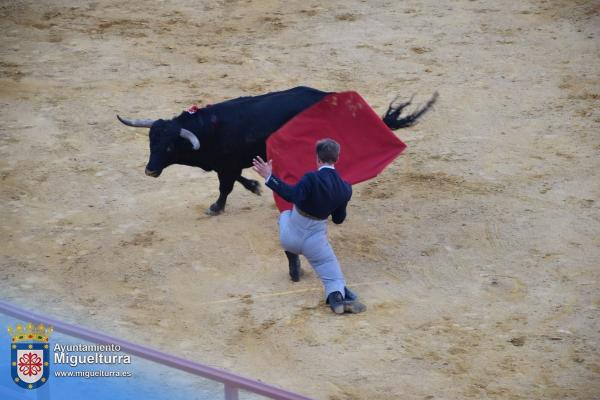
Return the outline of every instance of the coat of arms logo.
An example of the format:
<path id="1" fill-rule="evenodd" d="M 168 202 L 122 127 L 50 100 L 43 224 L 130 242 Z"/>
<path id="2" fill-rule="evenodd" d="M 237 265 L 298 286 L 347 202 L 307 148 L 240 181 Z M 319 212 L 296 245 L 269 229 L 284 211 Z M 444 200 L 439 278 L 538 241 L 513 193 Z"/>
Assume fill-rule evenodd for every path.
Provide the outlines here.
<path id="1" fill-rule="evenodd" d="M 8 332 L 11 337 L 11 375 L 14 382 L 21 387 L 27 389 L 35 389 L 41 386 L 48 380 L 50 359 L 49 354 L 49 346 L 48 339 L 53 331 L 53 327 L 47 327 L 42 324 L 35 326 L 31 322 L 24 327 L 18 323 L 13 330 L 9 325 Z"/>

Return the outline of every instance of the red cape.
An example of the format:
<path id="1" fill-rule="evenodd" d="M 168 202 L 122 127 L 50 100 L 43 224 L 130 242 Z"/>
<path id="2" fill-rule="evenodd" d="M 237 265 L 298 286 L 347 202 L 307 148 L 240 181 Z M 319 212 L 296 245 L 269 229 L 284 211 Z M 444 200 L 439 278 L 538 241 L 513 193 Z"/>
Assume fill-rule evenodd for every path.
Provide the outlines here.
<path id="1" fill-rule="evenodd" d="M 316 169 L 315 143 L 319 140 L 327 137 L 335 140 L 341 145 L 340 157 L 336 167 L 342 178 L 352 185 L 375 177 L 406 148 L 405 144 L 397 138 L 359 94 L 355 92 L 330 93 L 320 101 L 296 116 L 267 139 L 267 158 L 273 161 L 273 173 L 289 184 L 295 184 L 306 173 Z M 292 205 L 273 193 L 277 207 L 281 211 L 291 209 Z"/>

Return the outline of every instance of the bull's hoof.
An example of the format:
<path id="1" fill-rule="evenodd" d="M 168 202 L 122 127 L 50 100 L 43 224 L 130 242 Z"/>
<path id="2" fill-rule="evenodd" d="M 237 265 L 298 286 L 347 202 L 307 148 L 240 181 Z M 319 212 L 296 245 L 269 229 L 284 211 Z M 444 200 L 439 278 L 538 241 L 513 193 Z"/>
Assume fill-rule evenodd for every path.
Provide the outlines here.
<path id="1" fill-rule="evenodd" d="M 210 216 L 216 216 L 220 214 L 224 211 L 224 208 L 219 206 L 215 203 L 216 204 L 212 204 L 206 211 L 206 214 Z"/>
<path id="2" fill-rule="evenodd" d="M 255 180 L 251 180 L 247 188 L 249 190 L 253 193 L 260 196 L 262 192 L 261 190 L 261 186 L 259 182 Z"/>

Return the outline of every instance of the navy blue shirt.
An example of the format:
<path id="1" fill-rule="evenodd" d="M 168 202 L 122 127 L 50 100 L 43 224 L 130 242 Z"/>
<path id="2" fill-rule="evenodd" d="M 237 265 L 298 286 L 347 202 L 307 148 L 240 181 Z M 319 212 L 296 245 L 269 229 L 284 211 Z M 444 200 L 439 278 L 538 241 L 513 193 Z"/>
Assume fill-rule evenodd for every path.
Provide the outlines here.
<path id="1" fill-rule="evenodd" d="M 285 200 L 294 204 L 298 209 L 319 219 L 327 219 L 331 214 L 333 223 L 340 224 L 344 221 L 346 214 L 346 206 L 352 195 L 352 190 L 351 185 L 342 179 L 334 168 L 323 167 L 318 171 L 310 172 L 304 175 L 296 185 L 288 185 L 273 174 L 265 184 Z"/>

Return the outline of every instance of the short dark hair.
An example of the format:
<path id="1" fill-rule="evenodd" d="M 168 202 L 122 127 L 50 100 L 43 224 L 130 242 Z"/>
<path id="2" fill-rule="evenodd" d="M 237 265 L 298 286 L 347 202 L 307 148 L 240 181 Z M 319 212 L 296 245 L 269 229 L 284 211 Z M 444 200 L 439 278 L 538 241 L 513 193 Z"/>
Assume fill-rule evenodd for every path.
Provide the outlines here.
<path id="1" fill-rule="evenodd" d="M 326 138 L 321 140 L 317 141 L 316 146 L 316 152 L 318 157 L 321 162 L 326 163 L 332 164 L 338 161 L 339 156 L 340 152 L 340 144 L 330 138 Z"/>

